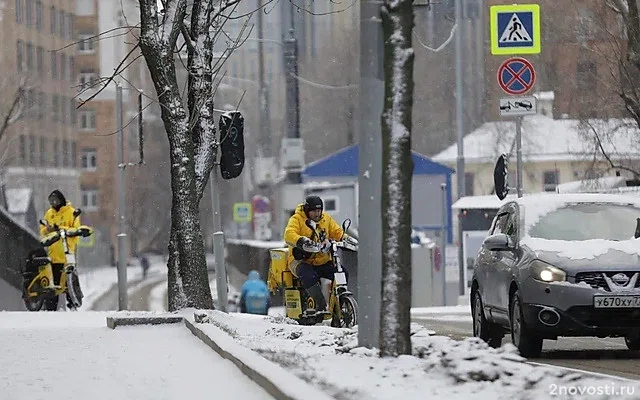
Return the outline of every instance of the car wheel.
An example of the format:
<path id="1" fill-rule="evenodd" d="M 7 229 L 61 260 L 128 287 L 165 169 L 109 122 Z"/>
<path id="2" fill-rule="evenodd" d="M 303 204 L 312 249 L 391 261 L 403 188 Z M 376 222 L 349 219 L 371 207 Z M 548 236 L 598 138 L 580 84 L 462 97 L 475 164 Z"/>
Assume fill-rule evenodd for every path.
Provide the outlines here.
<path id="1" fill-rule="evenodd" d="M 485 316 L 484 316 L 482 300 L 480 294 L 476 291 L 473 304 L 473 333 L 474 337 L 478 337 L 487 342 L 490 347 L 497 348 L 501 346 L 503 336 L 502 329 L 498 325 L 486 320 Z"/>
<path id="2" fill-rule="evenodd" d="M 640 350 L 640 334 L 635 334 L 629 335 L 625 337 L 625 343 L 628 349 L 634 351 Z"/>
<path id="3" fill-rule="evenodd" d="M 534 331 L 530 330 L 525 323 L 521 300 L 520 301 L 519 291 L 516 290 L 511 299 L 510 316 L 509 314 L 512 343 L 516 346 L 523 357 L 530 358 L 535 358 L 540 356 L 542 349 L 543 339 L 537 336 Z"/>

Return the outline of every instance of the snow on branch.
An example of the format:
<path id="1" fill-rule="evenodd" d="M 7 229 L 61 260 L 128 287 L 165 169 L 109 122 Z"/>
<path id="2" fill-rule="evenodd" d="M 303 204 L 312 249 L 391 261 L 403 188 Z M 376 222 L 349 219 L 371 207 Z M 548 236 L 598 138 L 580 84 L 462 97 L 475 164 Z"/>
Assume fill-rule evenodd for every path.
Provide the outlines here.
<path id="1" fill-rule="evenodd" d="M 447 39 L 438 47 L 437 48 L 433 48 L 425 44 L 416 31 L 414 27 L 413 32 L 413 33 L 418 40 L 419 44 L 424 48 L 430 51 L 435 52 L 439 52 L 445 48 L 451 41 L 455 36 L 457 29 L 457 24 L 458 23 L 454 24 Z"/>

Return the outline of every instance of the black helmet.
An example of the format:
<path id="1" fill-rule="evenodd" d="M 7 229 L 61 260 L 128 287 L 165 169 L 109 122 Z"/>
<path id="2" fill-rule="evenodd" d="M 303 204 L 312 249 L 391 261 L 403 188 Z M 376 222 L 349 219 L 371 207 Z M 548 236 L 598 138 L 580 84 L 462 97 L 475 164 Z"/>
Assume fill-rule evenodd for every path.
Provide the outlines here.
<path id="1" fill-rule="evenodd" d="M 313 210 L 319 210 L 317 209 L 323 210 L 323 203 L 322 199 L 318 196 L 312 195 L 313 196 L 308 196 L 305 200 L 303 207 L 304 212 L 307 213 Z"/>

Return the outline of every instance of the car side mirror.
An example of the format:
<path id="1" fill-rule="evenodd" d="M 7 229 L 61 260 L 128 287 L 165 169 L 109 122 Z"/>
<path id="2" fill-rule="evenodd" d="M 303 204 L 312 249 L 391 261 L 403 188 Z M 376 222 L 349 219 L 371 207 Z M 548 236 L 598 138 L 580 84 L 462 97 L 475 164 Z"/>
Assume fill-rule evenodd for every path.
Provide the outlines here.
<path id="1" fill-rule="evenodd" d="M 78 217 L 82 213 L 81 208 L 80 210 L 79 208 L 74 210 L 73 215 L 74 217 Z"/>
<path id="2" fill-rule="evenodd" d="M 503 233 L 492 235 L 486 238 L 483 243 L 484 247 L 491 251 L 499 251 L 512 249 L 514 247 L 511 239 L 507 235 Z"/>
<path id="3" fill-rule="evenodd" d="M 351 224 L 351 220 L 348 218 L 343 221 L 342 226 L 343 231 L 346 232 L 350 226 Z"/>
<path id="4" fill-rule="evenodd" d="M 39 222 L 41 225 L 46 226 L 48 225 L 46 220 L 42 219 L 40 219 Z"/>

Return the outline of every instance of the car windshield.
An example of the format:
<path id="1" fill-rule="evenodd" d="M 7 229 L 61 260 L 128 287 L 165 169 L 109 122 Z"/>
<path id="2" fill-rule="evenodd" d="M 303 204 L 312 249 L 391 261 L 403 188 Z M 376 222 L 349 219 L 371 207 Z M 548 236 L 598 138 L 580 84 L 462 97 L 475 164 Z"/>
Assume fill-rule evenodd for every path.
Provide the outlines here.
<path id="1" fill-rule="evenodd" d="M 553 211 L 541 217 L 529 230 L 529 236 L 539 238 L 554 240 L 581 241 L 595 239 L 601 239 L 618 241 L 633 238 L 636 228 L 636 219 L 640 217 L 640 209 L 632 206 L 607 203 L 578 203 L 576 204 L 569 204 Z"/>

